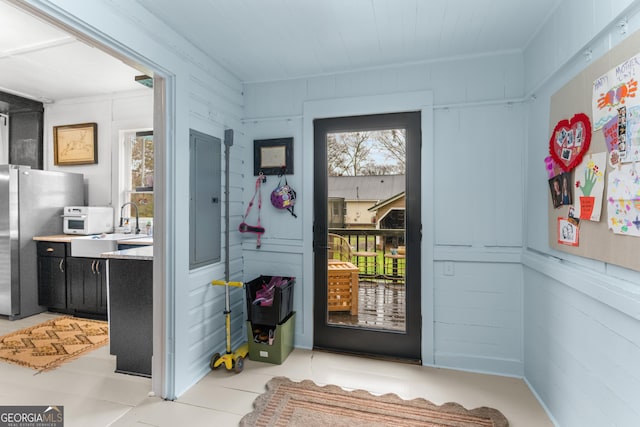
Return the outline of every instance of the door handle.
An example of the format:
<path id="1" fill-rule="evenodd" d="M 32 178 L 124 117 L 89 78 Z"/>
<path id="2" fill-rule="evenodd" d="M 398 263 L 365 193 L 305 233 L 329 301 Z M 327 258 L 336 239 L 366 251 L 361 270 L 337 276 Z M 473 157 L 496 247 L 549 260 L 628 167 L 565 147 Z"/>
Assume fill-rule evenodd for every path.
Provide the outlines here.
<path id="1" fill-rule="evenodd" d="M 97 261 L 93 260 L 91 266 L 92 274 L 95 274 L 95 262 Z"/>
<path id="2" fill-rule="evenodd" d="M 102 273 L 100 271 L 100 260 L 97 260 L 95 261 L 96 265 L 95 263 L 96 269 L 96 274 L 100 275 L 98 274 Z"/>
<path id="3" fill-rule="evenodd" d="M 64 273 L 64 263 L 65 259 L 63 257 L 60 261 L 59 266 L 59 270 Z"/>

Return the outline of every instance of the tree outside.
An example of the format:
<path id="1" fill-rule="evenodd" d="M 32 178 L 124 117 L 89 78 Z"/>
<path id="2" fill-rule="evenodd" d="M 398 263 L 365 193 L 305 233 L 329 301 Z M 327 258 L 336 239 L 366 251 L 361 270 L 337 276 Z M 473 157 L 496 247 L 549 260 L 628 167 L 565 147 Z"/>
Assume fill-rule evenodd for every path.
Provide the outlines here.
<path id="1" fill-rule="evenodd" d="M 152 218 L 154 214 L 153 179 L 154 171 L 154 156 L 153 135 L 145 135 L 143 136 L 137 136 L 131 140 L 131 180 L 132 192 L 129 199 L 138 205 L 139 217 Z"/>
<path id="2" fill-rule="evenodd" d="M 394 175 L 405 174 L 406 166 L 405 160 L 406 152 L 406 132 L 403 128 L 374 131 L 360 131 L 328 134 L 327 146 L 328 176 Z"/>

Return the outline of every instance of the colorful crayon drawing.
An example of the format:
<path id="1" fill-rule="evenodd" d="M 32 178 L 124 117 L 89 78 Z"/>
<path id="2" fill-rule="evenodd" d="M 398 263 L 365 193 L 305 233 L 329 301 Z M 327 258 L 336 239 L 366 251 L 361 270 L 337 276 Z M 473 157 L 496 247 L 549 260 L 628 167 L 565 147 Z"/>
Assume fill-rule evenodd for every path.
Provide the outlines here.
<path id="1" fill-rule="evenodd" d="M 640 173 L 640 166 L 637 168 L 639 172 L 634 171 L 634 164 L 624 164 L 618 168 L 610 171 L 608 175 L 607 196 L 608 228 L 617 234 L 621 234 L 640 237 Z"/>

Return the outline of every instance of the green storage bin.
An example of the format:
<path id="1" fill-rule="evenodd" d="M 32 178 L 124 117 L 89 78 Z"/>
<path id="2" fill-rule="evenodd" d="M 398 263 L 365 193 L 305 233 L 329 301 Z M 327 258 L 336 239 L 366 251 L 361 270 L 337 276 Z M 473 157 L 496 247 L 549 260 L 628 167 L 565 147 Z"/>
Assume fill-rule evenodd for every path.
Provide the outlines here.
<path id="1" fill-rule="evenodd" d="M 287 357 L 293 348 L 295 325 L 295 312 L 293 312 L 280 324 L 276 325 L 274 338 L 272 346 L 267 343 L 258 343 L 254 341 L 253 332 L 253 328 L 251 322 L 247 321 L 247 332 L 249 348 L 249 359 L 255 361 L 277 364 L 281 364 Z"/>

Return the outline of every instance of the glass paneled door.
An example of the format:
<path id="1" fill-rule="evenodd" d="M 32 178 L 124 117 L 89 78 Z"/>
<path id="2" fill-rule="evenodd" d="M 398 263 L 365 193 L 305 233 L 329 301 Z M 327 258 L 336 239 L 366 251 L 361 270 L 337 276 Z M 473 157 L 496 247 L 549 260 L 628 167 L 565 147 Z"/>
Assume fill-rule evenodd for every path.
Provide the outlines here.
<path id="1" fill-rule="evenodd" d="M 419 112 L 321 119 L 314 122 L 314 348 L 420 361 L 421 326 L 420 303 L 420 150 L 421 132 Z"/>

